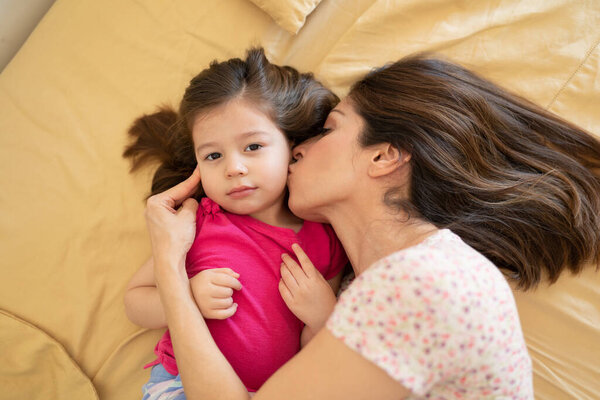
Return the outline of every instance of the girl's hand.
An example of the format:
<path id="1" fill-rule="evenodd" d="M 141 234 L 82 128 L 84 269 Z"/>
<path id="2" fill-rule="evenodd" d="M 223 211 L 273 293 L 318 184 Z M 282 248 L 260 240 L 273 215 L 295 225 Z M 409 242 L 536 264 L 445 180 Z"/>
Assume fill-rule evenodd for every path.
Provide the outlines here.
<path id="1" fill-rule="evenodd" d="M 281 275 L 282 278 L 279 283 L 279 290 L 283 299 L 290 310 L 314 332 L 318 331 L 324 326 L 336 303 L 336 297 L 331 287 L 321 274 L 314 266 L 308 257 L 298 244 L 293 244 L 292 248 L 296 256 L 300 263 L 300 265 L 287 254 L 282 254 Z"/>
<path id="2" fill-rule="evenodd" d="M 196 212 L 199 204 L 190 197 L 194 194 L 200 181 L 200 174 L 197 167 L 189 178 L 175 186 L 163 192 L 150 197 L 147 201 L 145 216 L 151 240 L 154 257 L 160 259 L 166 257 L 179 260 L 187 254 L 195 238 L 196 224 Z"/>
<path id="3" fill-rule="evenodd" d="M 238 279 L 240 275 L 229 268 L 216 268 L 201 271 L 190 279 L 191 289 L 195 300 L 201 313 L 205 319 L 225 319 L 231 317 L 237 311 L 237 304 L 232 301 L 233 290 L 241 290 L 242 286 Z"/>

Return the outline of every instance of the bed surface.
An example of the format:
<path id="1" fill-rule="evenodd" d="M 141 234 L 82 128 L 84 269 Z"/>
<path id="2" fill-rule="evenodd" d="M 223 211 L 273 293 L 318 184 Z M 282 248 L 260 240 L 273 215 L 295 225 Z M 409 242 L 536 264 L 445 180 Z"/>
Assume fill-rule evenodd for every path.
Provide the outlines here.
<path id="1" fill-rule="evenodd" d="M 134 118 L 165 103 L 176 106 L 189 80 L 212 60 L 241 56 L 249 45 L 263 44 L 272 61 L 312 72 L 342 97 L 352 82 L 372 68 L 417 51 L 435 51 L 466 66 L 600 136 L 600 2 L 568 0 L 488 0 L 320 1 L 295 35 L 250 0 L 158 1 L 108 0 L 57 0 L 27 41 L 0 75 L 0 249 L 1 259 L 0 308 L 0 399 L 141 399 L 141 387 L 150 373 L 140 367 L 153 359 L 152 349 L 163 332 L 140 329 L 126 319 L 122 299 L 128 279 L 151 253 L 143 217 L 144 201 L 153 171 L 148 168 L 131 176 L 121 153 L 127 141 L 126 130 Z M 577 278 L 565 274 L 555 285 L 515 295 L 535 372 L 536 399 L 595 399 L 600 391 L 600 274 L 589 268 Z"/>

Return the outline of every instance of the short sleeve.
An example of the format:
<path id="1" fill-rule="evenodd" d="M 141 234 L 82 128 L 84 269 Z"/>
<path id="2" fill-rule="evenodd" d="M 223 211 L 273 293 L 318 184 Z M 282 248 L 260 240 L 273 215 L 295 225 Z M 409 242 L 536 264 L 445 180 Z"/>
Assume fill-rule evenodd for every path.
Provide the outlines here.
<path id="1" fill-rule="evenodd" d="M 330 225 L 324 225 L 326 231 L 329 237 L 330 255 L 330 261 L 328 270 L 324 277 L 327 280 L 333 279 L 335 277 L 340 273 L 348 262 L 348 259 L 344 249 L 333 229 Z"/>
<path id="2" fill-rule="evenodd" d="M 329 331 L 349 347 L 384 370 L 390 376 L 412 392 L 420 396 L 425 395 L 432 386 L 461 368 L 454 346 L 450 345 L 451 336 L 457 333 L 452 327 L 451 314 L 444 310 L 447 300 L 448 292 L 444 282 L 432 274 L 422 273 L 416 276 L 402 271 L 385 262 L 379 262 L 357 277 L 347 290 L 343 292 L 327 324 Z"/>
<path id="3" fill-rule="evenodd" d="M 207 215 L 206 209 L 211 203 L 204 201 L 209 198 L 202 198 L 197 211 L 196 216 L 196 232 L 194 241 L 191 247 L 186 256 L 186 270 L 190 278 L 199 272 L 200 272 L 199 265 L 197 265 L 200 259 L 197 255 L 200 249 L 200 245 L 199 234 L 203 227 L 205 219 L 206 213 Z"/>

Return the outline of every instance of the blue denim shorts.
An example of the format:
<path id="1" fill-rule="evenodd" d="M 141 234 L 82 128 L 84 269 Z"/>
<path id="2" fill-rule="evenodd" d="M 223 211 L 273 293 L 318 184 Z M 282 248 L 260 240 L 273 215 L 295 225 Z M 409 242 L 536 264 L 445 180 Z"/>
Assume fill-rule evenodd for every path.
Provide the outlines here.
<path id="1" fill-rule="evenodd" d="M 173 375 L 167 372 L 161 364 L 157 364 L 152 369 L 149 381 L 142 387 L 143 395 L 142 400 L 186 400 L 186 397 L 184 393 L 180 375 Z M 254 396 L 256 392 L 249 392 L 250 397 Z"/>
<path id="2" fill-rule="evenodd" d="M 143 396 L 142 400 L 186 400 L 180 376 L 169 374 L 161 364 L 157 364 L 152 369 L 150 379 L 142 388 Z"/>

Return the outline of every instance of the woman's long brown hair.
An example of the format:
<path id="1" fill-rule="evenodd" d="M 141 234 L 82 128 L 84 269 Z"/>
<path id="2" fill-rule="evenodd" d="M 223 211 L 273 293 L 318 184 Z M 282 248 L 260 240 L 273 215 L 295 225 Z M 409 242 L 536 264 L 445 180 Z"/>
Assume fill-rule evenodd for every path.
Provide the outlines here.
<path id="1" fill-rule="evenodd" d="M 223 62 L 214 61 L 204 70 L 192 79 L 184 94 L 177 112 L 169 107 L 163 107 L 151 114 L 142 116 L 136 119 L 128 131 L 132 141 L 125 149 L 123 156 L 132 160 L 131 172 L 150 162 L 158 162 L 159 166 L 154 175 L 149 196 L 159 193 L 179 183 L 190 176 L 197 164 L 191 132 L 191 127 L 196 117 L 232 100 L 241 97 L 250 100 L 266 113 L 291 142 L 298 143 L 319 133 L 329 112 L 339 101 L 338 97 L 316 80 L 311 73 L 301 73 L 291 67 L 271 64 L 266 57 L 262 48 L 252 48 L 247 51 L 246 59 L 233 58 Z M 198 199 L 205 194 L 200 186 L 194 198 Z"/>
<path id="2" fill-rule="evenodd" d="M 508 92 L 459 65 L 425 55 L 418 55 L 406 58 L 372 72 L 353 86 L 349 95 L 352 104 L 365 121 L 365 128 L 361 138 L 363 147 L 386 142 L 411 153 L 412 176 L 408 199 L 398 199 L 398 190 L 390 190 L 385 197 L 386 204 L 406 210 L 410 215 L 427 220 L 441 228 L 449 228 L 502 269 L 509 270 L 521 288 L 533 288 L 545 275 L 553 283 L 565 268 L 577 273 L 588 262 L 598 263 L 600 256 L 600 142 L 587 132 L 526 100 Z"/>

